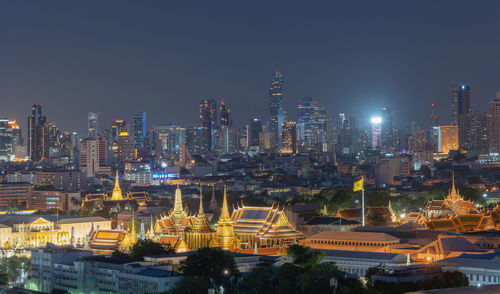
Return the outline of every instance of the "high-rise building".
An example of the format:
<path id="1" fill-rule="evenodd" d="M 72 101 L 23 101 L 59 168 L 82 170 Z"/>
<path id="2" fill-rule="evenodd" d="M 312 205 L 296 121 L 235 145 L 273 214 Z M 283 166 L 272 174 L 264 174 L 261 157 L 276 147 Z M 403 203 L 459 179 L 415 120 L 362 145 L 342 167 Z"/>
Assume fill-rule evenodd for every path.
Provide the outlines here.
<path id="1" fill-rule="evenodd" d="M 27 153 L 30 158 L 31 162 L 37 163 L 41 160 L 48 157 L 49 149 L 48 134 L 46 126 L 46 117 L 42 115 L 42 106 L 38 104 L 32 104 L 32 112 L 28 119 Z"/>
<path id="2" fill-rule="evenodd" d="M 13 154 L 13 147 L 12 128 L 9 124 L 9 120 L 6 118 L 0 118 L 0 161 L 10 161 Z"/>
<path id="3" fill-rule="evenodd" d="M 388 107 L 384 106 L 381 110 L 382 117 L 381 128 L 381 140 L 380 144 L 383 150 L 387 152 L 393 152 L 394 150 L 394 138 L 393 119 L 393 115 L 392 117 L 391 111 Z"/>
<path id="4" fill-rule="evenodd" d="M 295 154 L 297 151 L 297 141 L 296 126 L 296 122 L 288 121 L 282 123 L 282 145 L 281 152 L 284 153 L 290 153 Z"/>
<path id="5" fill-rule="evenodd" d="M 278 147 L 281 147 L 281 141 L 282 125 L 285 119 L 284 101 L 283 92 L 283 73 L 276 69 L 270 86 L 269 93 L 269 106 L 270 112 L 269 131 L 275 133 L 275 138 L 278 138 L 277 143 Z"/>
<path id="6" fill-rule="evenodd" d="M 248 148 L 253 147 L 259 147 L 260 145 L 260 136 L 262 132 L 263 128 L 262 127 L 262 122 L 260 118 L 252 118 L 249 123 L 248 138 L 248 145 L 247 143 Z"/>
<path id="7" fill-rule="evenodd" d="M 442 153 L 448 154 L 450 150 L 458 150 L 459 146 L 459 141 L 458 136 L 459 138 L 458 126 L 456 125 L 450 125 L 446 126 L 440 126 L 440 134 L 439 138 L 440 144 L 439 152 Z"/>
<path id="8" fill-rule="evenodd" d="M 186 130 L 186 146 L 189 153 L 194 154 L 199 154 L 202 150 L 201 144 L 203 132 L 203 128 L 199 127 L 191 127 Z"/>
<path id="9" fill-rule="evenodd" d="M 147 132 L 146 123 L 146 112 L 138 112 L 134 114 L 134 145 L 136 149 L 138 149 L 142 150 L 144 147 L 144 140 Z"/>
<path id="10" fill-rule="evenodd" d="M 418 129 L 414 131 L 414 133 L 409 136 L 408 137 L 408 151 L 410 154 L 412 153 L 424 151 L 426 150 L 426 138 L 425 133 L 422 129 Z"/>
<path id="11" fill-rule="evenodd" d="M 339 113 L 339 114 L 335 121 L 335 148 L 337 153 L 347 155 L 356 153 L 360 151 L 359 136 L 358 137 L 359 132 L 356 119 L 352 117 L 347 116 L 343 113 Z"/>
<path id="12" fill-rule="evenodd" d="M 471 112 L 460 116 L 459 136 L 459 140 L 460 148 L 466 150 L 470 153 L 471 152 L 481 154 L 487 154 L 489 149 L 488 142 L 488 121 L 486 113 L 478 112 Z"/>
<path id="13" fill-rule="evenodd" d="M 470 86 L 462 84 L 453 83 L 452 87 L 451 100 L 451 125 L 459 125 L 460 115 L 466 114 L 471 111 L 470 104 Z"/>
<path id="14" fill-rule="evenodd" d="M 224 99 L 221 99 L 220 102 L 220 115 L 219 113 L 220 119 L 220 124 L 221 128 L 223 126 L 228 127 L 231 125 L 230 116 L 230 110 L 225 104 Z"/>
<path id="15" fill-rule="evenodd" d="M 496 99 L 492 100 L 489 104 L 488 109 L 488 128 L 489 150 L 490 153 L 500 153 L 500 92 L 499 92 Z"/>
<path id="16" fill-rule="evenodd" d="M 88 137 L 95 137 L 98 135 L 99 131 L 99 113 L 91 112 L 89 112 L 88 115 Z"/>
<path id="17" fill-rule="evenodd" d="M 118 137 L 121 132 L 127 132 L 128 134 L 128 125 L 126 121 L 119 119 L 114 119 L 116 120 L 112 120 L 111 133 L 111 142 L 118 142 Z"/>
<path id="18" fill-rule="evenodd" d="M 299 101 L 297 109 L 298 113 L 298 118 L 297 123 L 299 131 L 299 138 L 303 140 L 307 150 L 311 150 L 319 145 L 328 141 L 327 128 L 327 118 L 326 109 L 323 105 L 316 101 L 313 101 L 311 97 L 305 97 L 300 100 Z"/>
<path id="19" fill-rule="evenodd" d="M 92 177 L 96 174 L 110 171 L 110 168 L 104 169 L 106 165 L 107 161 L 107 155 L 106 140 L 97 138 L 88 138 L 81 141 L 80 148 L 80 170 L 84 172 L 87 177 Z"/>
<path id="20" fill-rule="evenodd" d="M 213 150 L 213 139 L 212 137 L 214 128 L 215 128 L 217 120 L 217 114 L 216 110 L 217 108 L 217 104 L 215 100 L 211 99 L 205 99 L 200 102 L 200 125 L 203 134 L 201 139 L 201 152 L 209 152 Z"/>
<path id="21" fill-rule="evenodd" d="M 371 145 L 374 149 L 381 146 L 381 138 L 382 118 L 380 117 L 373 117 L 371 120 L 371 129 L 372 127 L 371 136 Z"/>
<path id="22" fill-rule="evenodd" d="M 128 132 L 121 132 L 118 137 L 118 152 L 117 163 L 121 165 L 122 164 L 123 164 L 125 160 L 132 160 L 136 158 L 135 150 L 133 141 Z"/>
<path id="23" fill-rule="evenodd" d="M 186 130 L 185 128 L 173 125 L 167 125 L 163 126 L 154 126 L 155 142 L 155 154 L 161 158 L 172 159 L 178 159 L 180 147 L 181 145 L 186 143 Z"/>

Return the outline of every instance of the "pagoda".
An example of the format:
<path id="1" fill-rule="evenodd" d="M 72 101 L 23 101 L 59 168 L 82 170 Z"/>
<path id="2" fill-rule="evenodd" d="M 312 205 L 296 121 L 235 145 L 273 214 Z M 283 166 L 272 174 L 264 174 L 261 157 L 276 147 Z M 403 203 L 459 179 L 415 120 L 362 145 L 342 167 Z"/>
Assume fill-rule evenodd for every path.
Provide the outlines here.
<path id="1" fill-rule="evenodd" d="M 235 251 L 239 249 L 239 241 L 234 232 L 234 226 L 233 221 L 229 214 L 228 209 L 226 191 L 226 186 L 224 186 L 224 190 L 223 203 L 220 217 L 217 226 L 215 237 L 210 243 L 210 247 L 219 247 L 224 250 Z"/>
<path id="2" fill-rule="evenodd" d="M 196 250 L 203 247 L 209 247 L 210 243 L 214 236 L 214 230 L 210 226 L 205 216 L 203 207 L 202 188 L 200 184 L 199 211 L 193 226 L 192 226 L 186 230 L 185 237 L 187 245 L 191 250 Z"/>
<path id="3" fill-rule="evenodd" d="M 115 183 L 110 200 L 113 201 L 119 201 L 124 200 L 121 189 L 119 183 L 118 169 L 116 172 Z"/>
<path id="4" fill-rule="evenodd" d="M 195 217 L 188 214 L 187 210 L 183 208 L 182 203 L 182 194 L 178 185 L 175 193 L 174 208 L 168 215 L 164 215 L 157 219 L 155 224 L 154 231 L 155 235 L 180 235 L 182 236 L 186 228 L 192 226 L 195 222 Z"/>

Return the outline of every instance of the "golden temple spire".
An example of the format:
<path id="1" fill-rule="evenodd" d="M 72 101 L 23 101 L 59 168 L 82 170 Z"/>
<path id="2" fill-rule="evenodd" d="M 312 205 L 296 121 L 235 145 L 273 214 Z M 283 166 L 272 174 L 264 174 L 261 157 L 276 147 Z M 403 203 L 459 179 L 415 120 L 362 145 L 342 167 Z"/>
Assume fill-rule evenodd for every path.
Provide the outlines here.
<path id="1" fill-rule="evenodd" d="M 456 201 L 460 199 L 461 199 L 461 197 L 459 193 L 457 191 L 455 187 L 454 174 L 454 170 L 452 170 L 452 187 L 447 197 L 447 200 L 452 201 Z"/>
<path id="2" fill-rule="evenodd" d="M 183 217 L 186 215 L 182 206 L 182 194 L 179 185 L 177 185 L 177 188 L 175 192 L 174 209 L 172 214 L 174 218 L 174 224 L 176 225 L 180 225 Z"/>
<path id="3" fill-rule="evenodd" d="M 204 215 L 203 207 L 202 192 L 202 186 L 200 182 L 200 195 L 199 200 L 200 198 L 199 213 L 197 214 L 201 215 Z"/>
<path id="4" fill-rule="evenodd" d="M 228 210 L 227 201 L 226 190 L 226 186 L 224 185 L 223 203 L 222 207 L 221 216 L 220 214 L 220 219 L 230 219 L 230 216 Z"/>
<path id="5" fill-rule="evenodd" d="M 118 171 L 117 169 L 115 179 L 115 183 L 111 198 L 111 200 L 116 201 L 123 200 L 123 197 L 119 183 L 119 180 Z"/>
<path id="6" fill-rule="evenodd" d="M 224 250 L 237 250 L 239 247 L 239 241 L 234 232 L 234 225 L 232 220 L 229 215 L 227 203 L 226 186 L 224 186 L 224 193 L 223 204 L 221 214 L 217 226 L 215 237 L 212 241 L 210 245 L 212 247 L 219 247 Z"/>

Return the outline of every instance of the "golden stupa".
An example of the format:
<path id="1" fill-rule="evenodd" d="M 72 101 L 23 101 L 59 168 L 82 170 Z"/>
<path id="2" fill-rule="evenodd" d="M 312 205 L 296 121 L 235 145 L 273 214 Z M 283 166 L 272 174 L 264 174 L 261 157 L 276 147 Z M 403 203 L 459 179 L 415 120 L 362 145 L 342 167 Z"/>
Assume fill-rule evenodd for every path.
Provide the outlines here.
<path id="1" fill-rule="evenodd" d="M 115 183 L 111 198 L 110 200 L 115 201 L 124 200 L 123 197 L 121 189 L 119 184 L 119 180 L 118 171 L 116 171 Z"/>
<path id="2" fill-rule="evenodd" d="M 215 237 L 211 242 L 210 247 L 220 247 L 221 249 L 231 251 L 239 249 L 239 241 L 234 232 L 233 220 L 231 218 L 229 214 L 228 209 L 226 191 L 226 186 L 224 186 L 224 191 L 223 204 L 221 214 L 217 226 Z"/>
<path id="3" fill-rule="evenodd" d="M 185 236 L 188 246 L 192 250 L 197 250 L 198 248 L 207 247 L 210 245 L 210 241 L 214 238 L 214 232 L 210 226 L 205 216 L 203 208 L 202 188 L 200 184 L 199 211 L 194 224 L 186 231 Z"/>

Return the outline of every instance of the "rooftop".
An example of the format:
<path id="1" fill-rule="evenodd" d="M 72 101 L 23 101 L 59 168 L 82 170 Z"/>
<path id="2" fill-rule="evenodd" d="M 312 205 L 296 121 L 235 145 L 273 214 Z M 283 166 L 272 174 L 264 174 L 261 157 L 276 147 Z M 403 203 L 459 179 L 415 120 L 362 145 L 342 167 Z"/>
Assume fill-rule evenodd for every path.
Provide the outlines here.
<path id="1" fill-rule="evenodd" d="M 311 249 L 317 251 L 321 251 L 325 253 L 325 257 L 332 257 L 358 259 L 366 259 L 382 261 L 391 261 L 395 258 L 399 256 L 405 257 L 398 253 L 387 253 L 379 252 L 357 251 L 335 250 L 331 250 Z"/>
<path id="2" fill-rule="evenodd" d="M 367 232 L 348 232 L 326 231 L 322 231 L 308 237 L 307 239 L 327 239 L 342 240 L 365 241 L 370 241 L 387 242 L 397 241 L 401 240 L 385 233 Z"/>

